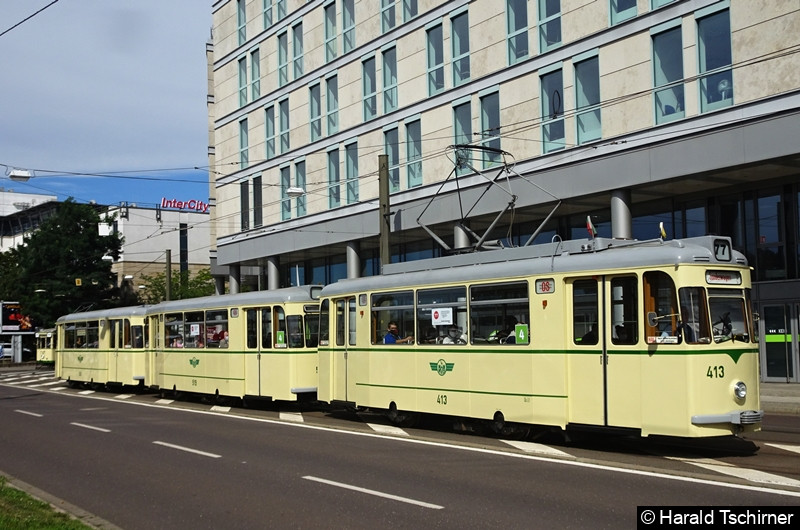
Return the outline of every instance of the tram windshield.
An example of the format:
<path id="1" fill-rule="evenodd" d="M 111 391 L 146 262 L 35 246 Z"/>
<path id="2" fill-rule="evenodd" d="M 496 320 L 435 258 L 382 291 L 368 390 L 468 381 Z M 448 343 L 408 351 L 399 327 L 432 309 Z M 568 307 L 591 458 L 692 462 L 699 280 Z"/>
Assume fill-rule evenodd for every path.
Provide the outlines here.
<path id="1" fill-rule="evenodd" d="M 709 289 L 709 305 L 710 309 L 714 342 L 718 343 L 730 340 L 750 342 L 750 334 L 744 297 L 741 290 Z"/>

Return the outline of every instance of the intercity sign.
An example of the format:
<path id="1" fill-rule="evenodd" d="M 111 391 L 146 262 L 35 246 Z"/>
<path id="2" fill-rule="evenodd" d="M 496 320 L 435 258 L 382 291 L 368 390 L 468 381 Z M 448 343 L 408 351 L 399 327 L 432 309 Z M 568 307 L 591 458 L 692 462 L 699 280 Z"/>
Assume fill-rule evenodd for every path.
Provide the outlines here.
<path id="1" fill-rule="evenodd" d="M 168 199 L 164 196 L 161 201 L 161 208 L 173 208 L 183 210 L 189 210 L 202 213 L 206 213 L 209 208 L 209 204 L 199 200 L 192 199 L 187 201 L 183 201 L 175 199 Z"/>

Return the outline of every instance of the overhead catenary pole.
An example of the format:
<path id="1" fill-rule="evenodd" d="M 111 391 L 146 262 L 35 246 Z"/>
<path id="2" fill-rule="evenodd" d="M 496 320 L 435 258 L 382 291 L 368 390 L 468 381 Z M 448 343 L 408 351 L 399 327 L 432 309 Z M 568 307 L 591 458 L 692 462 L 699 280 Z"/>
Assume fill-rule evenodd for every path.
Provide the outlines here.
<path id="1" fill-rule="evenodd" d="M 170 302 L 171 298 L 171 249 L 166 249 L 166 270 L 165 293 L 165 300 Z"/>
<path id="2" fill-rule="evenodd" d="M 388 155 L 378 155 L 379 175 L 379 222 L 380 256 L 381 268 L 389 264 L 391 259 L 389 239 L 390 229 L 390 205 Z"/>

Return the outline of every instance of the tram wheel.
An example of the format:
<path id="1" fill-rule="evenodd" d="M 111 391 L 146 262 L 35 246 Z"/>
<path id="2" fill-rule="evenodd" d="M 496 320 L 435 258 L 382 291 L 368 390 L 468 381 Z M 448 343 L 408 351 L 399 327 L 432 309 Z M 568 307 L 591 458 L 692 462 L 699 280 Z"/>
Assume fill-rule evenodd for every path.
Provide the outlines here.
<path id="1" fill-rule="evenodd" d="M 407 411 L 399 411 L 395 403 L 393 401 L 390 405 L 387 416 L 390 422 L 400 427 L 410 428 L 417 424 L 421 415 L 418 413 Z"/>

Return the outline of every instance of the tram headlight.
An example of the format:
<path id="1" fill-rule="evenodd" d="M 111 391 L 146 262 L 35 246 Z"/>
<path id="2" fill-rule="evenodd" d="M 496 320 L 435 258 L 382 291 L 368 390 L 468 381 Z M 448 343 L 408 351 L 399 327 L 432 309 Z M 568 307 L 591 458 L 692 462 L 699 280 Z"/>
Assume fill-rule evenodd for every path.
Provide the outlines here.
<path id="1" fill-rule="evenodd" d="M 744 399 L 747 394 L 747 387 L 745 383 L 739 380 L 734 386 L 734 393 L 737 399 Z"/>

